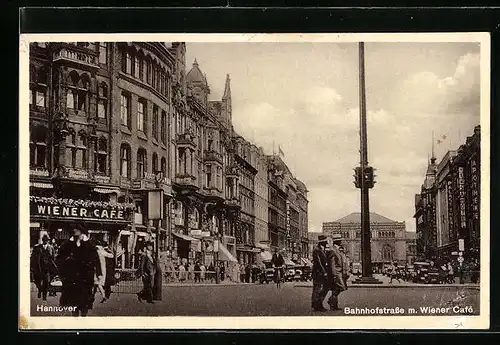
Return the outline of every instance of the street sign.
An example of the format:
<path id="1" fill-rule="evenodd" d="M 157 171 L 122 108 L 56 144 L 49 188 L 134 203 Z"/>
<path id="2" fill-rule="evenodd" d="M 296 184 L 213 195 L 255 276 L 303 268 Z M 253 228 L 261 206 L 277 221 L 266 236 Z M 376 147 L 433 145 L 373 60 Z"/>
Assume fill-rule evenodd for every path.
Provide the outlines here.
<path id="1" fill-rule="evenodd" d="M 458 241 L 459 251 L 464 251 L 464 239 L 459 239 Z"/>
<path id="2" fill-rule="evenodd" d="M 462 257 L 463 256 L 463 252 L 461 252 L 463 251 L 459 252 L 459 256 Z"/>
<path id="3" fill-rule="evenodd" d="M 458 258 L 458 262 L 461 263 L 463 263 L 464 259 L 463 256 L 459 256 Z"/>

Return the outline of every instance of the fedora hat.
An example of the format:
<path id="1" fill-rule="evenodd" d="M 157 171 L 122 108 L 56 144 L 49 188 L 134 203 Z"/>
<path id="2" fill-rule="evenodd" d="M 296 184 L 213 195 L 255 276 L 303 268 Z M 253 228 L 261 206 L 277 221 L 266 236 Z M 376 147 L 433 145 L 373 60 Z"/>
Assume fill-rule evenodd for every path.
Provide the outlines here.
<path id="1" fill-rule="evenodd" d="M 328 241 L 326 236 L 324 235 L 319 235 L 318 238 L 318 243 L 326 242 Z"/>
<path id="2" fill-rule="evenodd" d="M 332 238 L 333 241 L 340 241 L 344 240 L 344 239 L 341 234 L 332 234 L 331 238 Z"/>

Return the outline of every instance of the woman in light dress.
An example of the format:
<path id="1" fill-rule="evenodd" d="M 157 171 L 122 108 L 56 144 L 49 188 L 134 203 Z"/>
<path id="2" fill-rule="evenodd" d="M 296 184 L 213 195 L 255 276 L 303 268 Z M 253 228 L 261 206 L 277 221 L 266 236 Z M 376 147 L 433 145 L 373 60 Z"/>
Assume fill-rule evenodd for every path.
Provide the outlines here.
<path id="1" fill-rule="evenodd" d="M 101 269 L 102 275 L 98 276 L 94 274 L 94 280 L 95 290 L 98 290 L 102 297 L 101 303 L 105 302 L 107 299 L 105 291 L 104 286 L 106 282 L 106 258 L 114 258 L 113 254 L 105 250 L 100 241 L 96 246 L 97 252 L 99 258 L 99 262 Z"/>

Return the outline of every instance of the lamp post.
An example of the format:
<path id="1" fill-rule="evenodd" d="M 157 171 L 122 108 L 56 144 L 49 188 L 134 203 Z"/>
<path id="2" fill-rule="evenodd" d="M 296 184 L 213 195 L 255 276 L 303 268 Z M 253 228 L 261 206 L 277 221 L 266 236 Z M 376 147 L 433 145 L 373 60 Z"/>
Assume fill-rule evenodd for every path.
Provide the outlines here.
<path id="1" fill-rule="evenodd" d="M 162 273 L 161 266 L 159 262 L 160 238 L 161 227 L 163 218 L 163 211 L 164 205 L 163 200 L 163 190 L 161 186 L 164 181 L 163 171 L 158 171 L 155 176 L 155 189 L 149 191 L 148 206 L 148 218 L 152 220 L 157 220 L 156 235 L 155 241 L 156 243 L 155 259 L 156 265 L 156 271 L 154 279 L 153 294 L 153 300 L 162 300 Z"/>
<path id="2" fill-rule="evenodd" d="M 373 187 L 375 183 L 374 178 L 374 169 L 368 165 L 367 134 L 366 110 L 365 75 L 364 52 L 364 42 L 359 42 L 359 91 L 360 113 L 360 166 L 355 169 L 355 186 L 361 190 L 361 241 L 362 263 L 362 277 L 355 280 L 355 283 L 370 284 L 376 284 L 382 282 L 372 277 L 371 246 L 370 217 L 369 208 L 369 189 Z"/>

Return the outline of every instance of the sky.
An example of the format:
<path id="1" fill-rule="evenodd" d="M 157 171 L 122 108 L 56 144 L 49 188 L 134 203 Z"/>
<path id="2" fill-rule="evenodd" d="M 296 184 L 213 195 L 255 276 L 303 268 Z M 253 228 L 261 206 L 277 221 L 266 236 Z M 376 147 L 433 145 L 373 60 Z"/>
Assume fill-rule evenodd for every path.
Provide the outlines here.
<path id="1" fill-rule="evenodd" d="M 210 100 L 222 98 L 226 74 L 230 74 L 232 97 L 233 123 L 235 130 L 269 154 L 280 147 L 284 154 L 283 158 L 295 176 L 306 184 L 309 191 L 309 231 L 321 231 L 322 223 L 338 219 L 350 213 L 360 211 L 360 192 L 353 184 L 353 168 L 359 164 L 359 108 L 358 43 L 316 43 L 187 43 L 186 63 L 189 71 L 195 57 L 211 88 Z M 479 43 L 393 43 L 373 42 L 365 44 L 365 62 L 368 150 L 368 163 L 376 168 L 376 185 L 370 192 L 370 210 L 397 221 L 405 221 L 407 231 L 415 231 L 414 208 L 414 195 L 420 192 L 433 142 L 438 162 L 449 149 L 454 150 L 472 134 L 474 126 L 480 123 Z"/>

